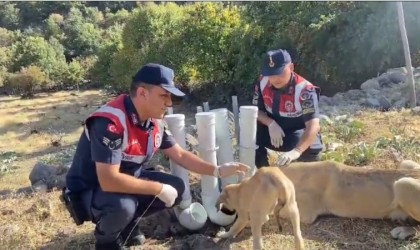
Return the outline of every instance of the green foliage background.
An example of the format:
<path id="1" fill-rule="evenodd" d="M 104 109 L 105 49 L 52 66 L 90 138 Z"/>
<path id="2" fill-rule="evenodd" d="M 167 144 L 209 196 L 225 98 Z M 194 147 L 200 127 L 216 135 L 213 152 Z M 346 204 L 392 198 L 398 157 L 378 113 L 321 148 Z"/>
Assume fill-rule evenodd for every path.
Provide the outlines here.
<path id="1" fill-rule="evenodd" d="M 404 66 L 404 57 L 395 4 L 391 2 L 202 2 L 169 2 L 157 4 L 148 2 L 0 2 L 0 79 L 0 85 L 7 89 L 17 84 L 5 84 L 9 74 L 22 74 L 29 66 L 37 66 L 36 75 L 45 75 L 42 81 L 32 81 L 30 92 L 39 89 L 38 82 L 42 82 L 43 90 L 48 86 L 53 89 L 77 85 L 105 87 L 118 92 L 126 92 L 133 74 L 146 62 L 155 62 L 164 64 L 175 69 L 177 83 L 188 93 L 191 100 L 223 104 L 229 101 L 231 95 L 237 94 L 242 102 L 249 102 L 253 84 L 258 74 L 262 55 L 269 49 L 285 48 L 291 53 L 297 72 L 320 87 L 324 95 L 332 95 L 337 92 L 359 87 L 362 82 L 390 68 Z M 418 35 L 420 3 L 404 2 L 406 24 L 414 67 L 420 63 L 420 39 Z"/>

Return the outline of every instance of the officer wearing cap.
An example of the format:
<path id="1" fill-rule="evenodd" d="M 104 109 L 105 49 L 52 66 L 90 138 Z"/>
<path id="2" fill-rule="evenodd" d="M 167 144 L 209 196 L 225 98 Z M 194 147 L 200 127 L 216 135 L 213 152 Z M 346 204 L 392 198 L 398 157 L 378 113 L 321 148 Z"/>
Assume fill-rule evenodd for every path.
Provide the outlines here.
<path id="1" fill-rule="evenodd" d="M 294 160 L 301 161 L 317 161 L 321 159 L 321 152 L 323 147 L 320 133 L 319 110 L 318 106 L 319 94 L 319 88 L 315 86 L 294 71 L 294 67 L 289 53 L 285 50 L 280 49 L 267 52 L 263 60 L 262 71 L 255 86 L 255 90 L 252 103 L 259 108 L 257 121 L 257 146 L 255 162 L 257 168 L 268 166 L 267 151 L 266 147 L 276 151 L 285 152 L 280 155 L 278 163 L 280 166 L 288 164 Z"/>
<path id="2" fill-rule="evenodd" d="M 120 95 L 95 111 L 86 119 L 83 132 L 78 143 L 72 164 L 66 176 L 66 187 L 63 191 L 67 207 L 77 225 L 86 221 L 91 221 L 96 224 L 95 231 L 95 249 L 122 249 L 124 243 L 129 246 L 142 244 L 145 239 L 138 227 L 137 221 L 146 210 L 148 215 L 165 208 L 176 206 L 181 200 L 186 186 L 181 178 L 162 172 L 143 168 L 157 150 L 162 150 L 165 155 L 175 162 L 189 170 L 200 174 L 224 177 L 240 172 L 244 173 L 248 170 L 247 166 L 234 162 L 216 166 L 185 150 L 177 144 L 162 119 L 168 107 L 172 106 L 171 95 L 184 96 L 183 92 L 176 88 L 173 81 L 174 73 L 172 69 L 162 65 L 150 63 L 143 66 L 133 78 L 129 95 Z"/>

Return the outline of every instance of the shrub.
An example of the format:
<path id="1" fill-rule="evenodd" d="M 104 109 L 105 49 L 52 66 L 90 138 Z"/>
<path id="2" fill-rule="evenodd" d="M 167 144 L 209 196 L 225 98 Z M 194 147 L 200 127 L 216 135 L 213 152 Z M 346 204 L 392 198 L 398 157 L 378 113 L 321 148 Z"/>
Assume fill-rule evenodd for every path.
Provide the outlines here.
<path id="1" fill-rule="evenodd" d="M 48 76 L 43 72 L 41 68 L 33 65 L 28 66 L 30 67 L 23 67 L 19 73 L 8 74 L 6 78 L 4 83 L 4 87 L 9 89 L 15 94 L 20 94 L 24 98 L 30 98 L 34 96 L 34 91 L 38 88 L 43 88 L 49 81 Z"/>

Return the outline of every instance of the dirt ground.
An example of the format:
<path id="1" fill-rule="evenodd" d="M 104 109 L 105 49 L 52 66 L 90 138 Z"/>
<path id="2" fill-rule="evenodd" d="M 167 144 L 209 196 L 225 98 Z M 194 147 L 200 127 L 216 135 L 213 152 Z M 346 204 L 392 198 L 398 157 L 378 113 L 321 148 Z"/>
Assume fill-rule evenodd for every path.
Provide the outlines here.
<path id="1" fill-rule="evenodd" d="M 95 225 L 88 223 L 78 227 L 71 220 L 59 199 L 59 191 L 44 193 L 33 193 L 30 188 L 29 173 L 36 162 L 41 161 L 57 165 L 68 165 L 71 160 L 73 150 L 82 130 L 81 123 L 85 117 L 112 97 L 99 91 L 92 91 L 79 92 L 62 92 L 40 95 L 31 100 L 22 100 L 16 97 L 0 97 L 0 164 L 3 164 L 0 173 L 0 249 L 93 249 L 94 241 L 92 231 Z M 398 241 L 391 238 L 389 233 L 392 228 L 402 224 L 385 220 L 368 220 L 325 217 L 320 219 L 313 225 L 302 225 L 302 231 L 307 249 L 344 249 L 348 250 L 373 249 L 420 249 L 420 242 L 417 238 L 407 241 Z M 174 249 L 178 250 L 197 249 L 252 249 L 251 229 L 247 228 L 235 239 L 219 240 L 214 237 L 220 227 L 208 222 L 204 228 L 195 232 L 190 232 L 180 226 L 173 214 L 168 210 L 142 219 L 141 226 L 147 237 L 146 245 L 130 249 Z M 420 119 L 406 112 L 372 113 L 364 112 L 361 116 L 367 127 L 363 140 L 371 141 L 379 138 L 392 136 L 397 128 L 400 132 L 420 138 Z M 263 226 L 264 242 L 266 249 L 294 249 L 291 225 L 287 220 L 283 221 L 283 232 L 279 232 L 275 220 L 271 220 Z M 195 124 L 194 112 L 195 108 L 180 104 L 174 107 L 174 113 L 185 113 L 187 124 Z M 193 199 L 200 202 L 200 175 L 191 174 L 191 187 Z M 393 166 L 392 156 L 380 155 L 372 161 L 372 167 L 386 167 Z M 162 160 L 161 164 L 167 167 L 166 163 Z"/>

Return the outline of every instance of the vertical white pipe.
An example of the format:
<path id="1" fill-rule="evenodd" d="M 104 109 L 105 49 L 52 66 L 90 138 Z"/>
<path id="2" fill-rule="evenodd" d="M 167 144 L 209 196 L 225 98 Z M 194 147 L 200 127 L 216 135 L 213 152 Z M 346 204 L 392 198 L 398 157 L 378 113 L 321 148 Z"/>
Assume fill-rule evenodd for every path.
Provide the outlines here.
<path id="1" fill-rule="evenodd" d="M 177 143 L 184 149 L 186 148 L 185 133 L 185 114 L 172 114 L 170 115 L 166 115 L 164 118 L 168 125 L 168 127 Z M 171 160 L 170 161 L 170 166 L 171 174 L 175 175 L 183 179 L 185 186 L 185 190 L 182 196 L 182 201 L 179 206 L 184 209 L 190 206 L 192 200 L 191 195 L 189 179 L 189 174 L 188 170 L 180 166 Z"/>
<path id="2" fill-rule="evenodd" d="M 167 110 L 167 114 L 169 115 L 173 114 L 173 107 L 168 107 Z"/>
<path id="3" fill-rule="evenodd" d="M 203 104 L 204 110 L 204 112 L 208 112 L 210 108 L 209 107 L 209 103 L 208 102 L 204 102 Z"/>
<path id="4" fill-rule="evenodd" d="M 251 167 L 248 176 L 252 176 L 256 171 L 255 162 L 256 138 L 257 119 L 258 111 L 258 107 L 254 106 L 241 106 L 239 115 L 240 119 L 239 118 L 240 132 L 240 141 L 239 154 L 240 162 L 247 165 Z"/>
<path id="5" fill-rule="evenodd" d="M 216 141 L 215 128 L 215 113 L 211 112 L 202 112 L 195 115 L 196 121 L 199 145 L 199 154 L 202 159 L 211 163 L 217 165 Z M 220 194 L 217 177 L 212 176 L 202 175 L 201 178 L 201 196 L 203 205 L 211 221 L 216 224 L 224 226 L 231 224 L 234 220 L 236 215 L 231 215 L 231 216 L 224 214 L 221 210 L 217 211 L 216 206 L 216 201 Z"/>
<path id="6" fill-rule="evenodd" d="M 185 190 L 182 196 L 182 200 L 178 206 L 174 208 L 175 213 L 181 225 L 191 230 L 197 230 L 203 227 L 207 219 L 207 214 L 204 208 L 201 204 L 196 202 L 192 203 L 191 191 L 190 190 L 189 174 L 188 170 L 180 166 L 171 160 L 170 159 L 170 164 L 171 174 L 180 177 L 184 182 L 185 186 Z M 173 136 L 176 141 L 182 148 L 186 149 L 185 134 L 185 115 L 181 114 L 172 114 L 170 115 L 166 115 L 163 119 L 167 122 L 169 131 L 171 132 Z"/>
<path id="7" fill-rule="evenodd" d="M 240 130 L 239 123 L 239 112 L 237 96 L 232 96 L 232 110 L 234 115 L 235 129 L 235 133 L 236 143 L 238 146 L 240 142 L 239 131 Z"/>
<path id="8" fill-rule="evenodd" d="M 215 113 L 215 117 L 216 141 L 218 147 L 217 156 L 217 161 L 219 165 L 225 163 L 234 161 L 233 154 L 232 142 L 229 128 L 228 111 L 226 108 L 222 108 L 218 109 L 210 110 Z M 222 190 L 228 184 L 238 183 L 238 175 L 233 175 L 229 177 L 221 178 L 221 186 Z"/>
<path id="9" fill-rule="evenodd" d="M 197 109 L 197 113 L 203 112 L 203 110 L 202 106 L 197 106 L 196 109 Z"/>

